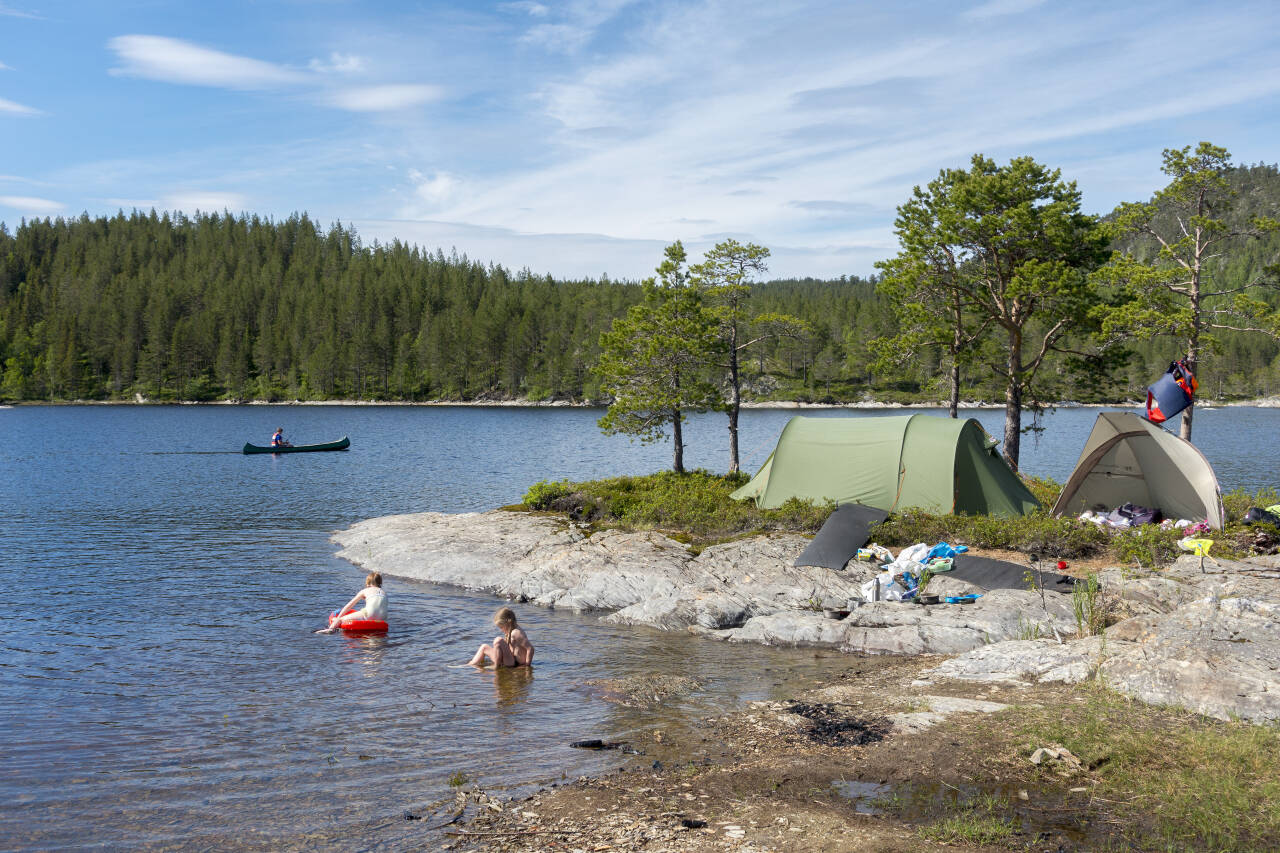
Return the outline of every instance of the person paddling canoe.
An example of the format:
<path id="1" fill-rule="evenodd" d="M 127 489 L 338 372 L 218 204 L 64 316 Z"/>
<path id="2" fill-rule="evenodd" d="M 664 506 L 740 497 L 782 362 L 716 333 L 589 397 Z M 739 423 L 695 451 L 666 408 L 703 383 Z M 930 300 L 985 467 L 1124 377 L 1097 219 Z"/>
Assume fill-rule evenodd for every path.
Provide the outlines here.
<path id="1" fill-rule="evenodd" d="M 283 434 L 283 427 L 278 427 L 272 437 L 271 442 L 271 447 L 291 447 L 292 443 L 286 440 Z"/>

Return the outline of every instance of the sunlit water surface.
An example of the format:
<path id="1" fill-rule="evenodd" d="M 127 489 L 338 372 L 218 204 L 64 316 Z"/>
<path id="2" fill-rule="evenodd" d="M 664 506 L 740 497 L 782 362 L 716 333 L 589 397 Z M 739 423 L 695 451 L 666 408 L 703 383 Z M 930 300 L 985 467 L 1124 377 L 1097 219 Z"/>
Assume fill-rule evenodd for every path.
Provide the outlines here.
<path id="1" fill-rule="evenodd" d="M 403 813 L 427 813 L 448 799 L 454 773 L 509 794 L 619 765 L 625 756 L 568 749 L 568 741 L 588 737 L 645 742 L 649 729 L 679 727 L 719 709 L 775 694 L 842 666 L 838 654 L 753 648 L 745 667 L 742 649 L 670 632 L 606 626 L 595 617 L 521 606 L 520 617 L 538 648 L 534 671 L 494 673 L 452 668 L 492 634 L 493 597 L 388 578 L 392 630 L 384 638 L 314 635 L 327 611 L 342 604 L 361 586 L 362 573 L 335 556 L 329 533 L 364 518 L 400 512 L 477 510 L 513 503 L 537 480 L 649 472 L 669 465 L 669 445 L 644 446 L 600 435 L 593 410 L 415 407 L 91 406 L 0 409 L 0 580 L 11 601 L 0 640 L 0 827 L 5 849 L 198 847 L 284 849 L 332 846 L 354 838 L 357 849 L 404 848 L 429 841 L 422 822 L 407 821 Z M 1225 488 L 1276 484 L 1278 410 L 1222 409 L 1197 415 L 1197 442 L 1215 465 Z M 1024 470 L 1063 479 L 1074 462 L 1097 412 L 1071 408 L 1046 417 L 1043 437 L 1023 440 Z M 674 671 L 702 680 L 705 689 L 645 711 L 605 702 L 588 681 Z M 723 415 L 691 422 L 687 464 L 723 472 L 728 464 Z M 744 468 L 759 467 L 791 412 L 755 409 L 742 415 Z M 350 452 L 244 457 L 243 442 L 264 443 L 279 425 L 299 444 L 352 436 Z M 968 412 L 999 436 L 1001 411 Z M 893 413 L 807 412 L 815 416 L 874 417 Z"/>

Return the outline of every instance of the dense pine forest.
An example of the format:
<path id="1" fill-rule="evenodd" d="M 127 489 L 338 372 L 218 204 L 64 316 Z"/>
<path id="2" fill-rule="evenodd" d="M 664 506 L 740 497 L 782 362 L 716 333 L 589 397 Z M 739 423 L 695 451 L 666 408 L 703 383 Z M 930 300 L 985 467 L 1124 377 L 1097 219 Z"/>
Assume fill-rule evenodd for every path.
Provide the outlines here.
<path id="1" fill-rule="evenodd" d="M 8 400 L 280 400 L 598 400 L 599 386 L 591 371 L 598 358 L 600 334 L 642 296 L 639 283 L 604 280 L 563 280 L 397 243 L 364 246 L 354 229 L 338 223 L 326 229 L 301 214 L 282 221 L 226 214 L 161 214 L 155 212 L 21 222 L 13 231 L 0 224 L 0 398 Z M 805 336 L 768 341 L 750 351 L 744 361 L 745 399 L 936 401 L 946 395 L 941 354 L 924 350 L 887 373 L 876 373 L 874 340 L 896 333 L 894 312 L 872 279 L 849 276 L 834 280 L 774 280 L 754 285 L 753 311 L 791 314 L 808 324 Z M 1223 333 L 1221 350 L 1206 357 L 1201 368 L 1202 393 L 1217 400 L 1280 394 L 1280 347 L 1264 335 Z M 1133 399 L 1179 354 L 1175 343 L 1156 340 L 1136 344 L 1130 358 L 1105 377 L 1083 384 L 1062 364 L 1051 370 L 1056 399 L 1087 401 Z M 1280 172 L 1272 165 L 1233 169 L 1240 216 L 1280 210 Z M 1280 236 L 1271 236 L 1217 262 L 1216 280 L 1225 283 L 1257 276 L 1280 255 Z M 967 377 L 966 399 L 999 399 L 999 384 L 980 374 Z"/>

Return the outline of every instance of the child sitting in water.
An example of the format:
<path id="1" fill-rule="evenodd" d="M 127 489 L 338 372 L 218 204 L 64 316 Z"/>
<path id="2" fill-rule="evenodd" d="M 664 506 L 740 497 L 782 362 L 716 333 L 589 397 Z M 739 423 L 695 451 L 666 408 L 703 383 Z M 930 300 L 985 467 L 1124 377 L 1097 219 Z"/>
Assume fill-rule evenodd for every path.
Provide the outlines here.
<path id="1" fill-rule="evenodd" d="M 330 627 L 322 632 L 328 633 L 338 630 L 347 623 L 364 620 L 375 620 L 386 621 L 387 609 L 386 593 L 382 588 L 382 575 L 377 572 L 371 572 L 365 579 L 366 587 L 356 594 L 351 601 L 330 619 Z M 363 599 L 364 607 L 358 611 L 353 609 Z"/>
<path id="2" fill-rule="evenodd" d="M 494 616 L 494 624 L 503 632 L 503 636 L 495 637 L 492 644 L 482 644 L 469 664 L 473 666 L 484 666 L 487 658 L 495 668 L 523 666 L 531 665 L 534 649 L 525 632 L 519 628 L 514 612 L 509 608 L 503 607 Z"/>

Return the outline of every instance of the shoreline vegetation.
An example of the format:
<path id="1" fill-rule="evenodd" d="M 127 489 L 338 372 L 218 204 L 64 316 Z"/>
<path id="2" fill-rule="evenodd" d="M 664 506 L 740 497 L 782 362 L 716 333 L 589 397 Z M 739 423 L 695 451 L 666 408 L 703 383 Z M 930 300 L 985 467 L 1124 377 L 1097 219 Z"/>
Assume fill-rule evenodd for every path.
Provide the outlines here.
<path id="1" fill-rule="evenodd" d="M 850 652 L 844 672 L 787 695 L 662 730 L 636 729 L 612 769 L 511 800 L 489 794 L 475 781 L 460 784 L 442 827 L 452 850 L 562 850 L 647 849 L 709 851 L 744 845 L 770 851 L 917 850 L 1274 850 L 1280 843 L 1280 729 L 1272 711 L 1186 710 L 1202 698 L 1220 699 L 1264 650 L 1263 628 L 1232 629 L 1229 613 L 1264 624 L 1278 604 L 1260 564 L 1230 562 L 1252 551 L 1238 523 L 1222 531 L 1218 581 L 1154 532 L 1115 533 L 1042 513 L 1010 520 L 903 512 L 877 531 L 876 542 L 899 545 L 939 537 L 985 554 L 1027 552 L 1071 558 L 1072 570 L 1105 578 L 1101 595 L 1082 619 L 1062 616 L 1065 645 L 1040 632 L 990 635 L 967 653 L 928 647 L 931 628 L 915 614 L 933 609 L 888 601 L 865 606 L 859 636 L 903 629 L 926 649 L 876 655 L 795 633 L 789 643 Z M 391 573 L 481 588 L 466 567 L 481 559 L 487 578 L 506 578 L 488 591 L 545 606 L 615 609 L 583 598 L 584 589 L 621 603 L 624 577 L 652 592 L 645 570 L 685 583 L 653 560 L 680 543 L 718 574 L 783 594 L 774 579 L 759 576 L 768 562 L 788 564 L 798 544 L 820 526 L 830 508 L 802 501 L 768 512 L 726 498 L 745 476 L 665 471 L 650 476 L 535 483 L 520 506 L 452 518 L 440 513 L 372 520 L 334 535 L 356 565 L 398 560 Z M 698 686 L 652 688 L 661 674 L 639 674 L 606 690 L 605 701 L 655 708 Z M 1034 591 L 995 591 L 987 600 L 933 619 L 980 622 L 994 609 L 1020 608 L 1035 621 Z M 724 592 L 699 587 L 706 610 L 687 630 L 726 642 L 787 642 L 738 629 L 705 628 Z M 1277 499 L 1267 492 L 1225 496 L 1229 518 L 1238 519 L 1247 504 Z M 790 617 L 809 628 L 843 624 L 821 613 L 798 610 Z M 1144 693 L 1146 683 L 1180 684 L 1180 699 Z M 1036 478 L 1027 484 L 1043 503 L 1058 487 L 1052 481 Z M 831 577 L 856 584 L 863 569 L 852 565 Z M 1176 647 L 1161 671 L 1151 652 Z M 524 558 L 479 554 L 495 544 Z M 1225 629 L 1235 645 L 1212 642 Z M 655 551 L 637 557 L 642 541 Z"/>
<path id="2" fill-rule="evenodd" d="M 179 405 L 210 406 L 235 405 L 391 407 L 562 408 L 607 408 L 607 402 L 594 400 L 534 400 L 525 398 L 492 400 L 426 400 L 422 401 L 342 399 L 324 400 L 278 399 L 178 400 L 139 398 L 112 399 L 18 400 L 0 400 L 6 406 L 78 405 Z M 946 409 L 947 401 L 892 402 L 873 400 L 828 403 L 793 400 L 743 401 L 742 409 L 849 410 L 919 409 Z M 1195 405 L 1200 410 L 1224 407 L 1259 408 L 1280 408 L 1280 395 L 1260 398 L 1224 401 L 1201 399 Z M 1106 403 L 1066 401 L 1044 405 L 1046 411 L 1061 408 L 1117 409 L 1142 409 L 1145 404 L 1140 400 L 1120 400 Z M 958 410 L 1003 410 L 1004 404 L 994 402 L 968 401 L 959 403 Z"/>

